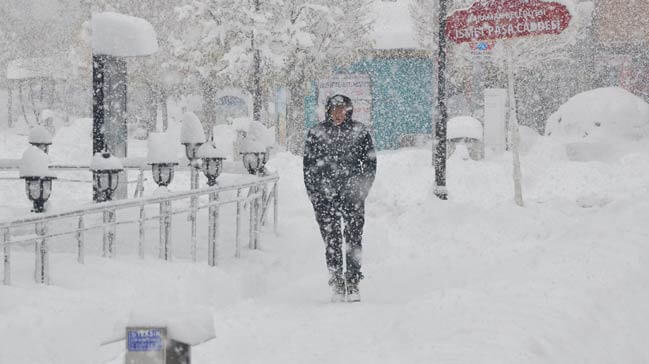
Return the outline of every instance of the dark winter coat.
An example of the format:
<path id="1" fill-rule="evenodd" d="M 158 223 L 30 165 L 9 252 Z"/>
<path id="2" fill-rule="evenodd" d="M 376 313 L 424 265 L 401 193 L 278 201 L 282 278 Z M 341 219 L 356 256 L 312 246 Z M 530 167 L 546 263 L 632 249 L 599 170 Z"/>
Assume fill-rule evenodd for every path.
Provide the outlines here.
<path id="1" fill-rule="evenodd" d="M 304 181 L 309 196 L 312 202 L 346 202 L 350 203 L 364 201 L 374 181 L 376 169 L 376 155 L 371 135 L 367 127 L 361 123 L 348 118 L 342 124 L 337 126 L 330 119 L 310 129 L 306 138 L 303 163 Z"/>

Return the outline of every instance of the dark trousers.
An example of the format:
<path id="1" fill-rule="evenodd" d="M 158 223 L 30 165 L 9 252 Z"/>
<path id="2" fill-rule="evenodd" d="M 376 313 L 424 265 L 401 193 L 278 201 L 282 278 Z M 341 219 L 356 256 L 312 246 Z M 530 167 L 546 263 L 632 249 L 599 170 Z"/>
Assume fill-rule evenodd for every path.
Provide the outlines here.
<path id="1" fill-rule="evenodd" d="M 343 286 L 343 236 L 346 243 L 346 261 L 347 269 L 345 277 L 348 284 L 356 285 L 363 277 L 361 270 L 362 238 L 364 223 L 364 201 L 357 202 L 343 201 L 318 201 L 313 203 L 316 217 L 325 246 L 325 252 L 327 266 L 331 274 L 330 285 Z M 341 220 L 344 221 L 344 231 L 341 231 Z"/>

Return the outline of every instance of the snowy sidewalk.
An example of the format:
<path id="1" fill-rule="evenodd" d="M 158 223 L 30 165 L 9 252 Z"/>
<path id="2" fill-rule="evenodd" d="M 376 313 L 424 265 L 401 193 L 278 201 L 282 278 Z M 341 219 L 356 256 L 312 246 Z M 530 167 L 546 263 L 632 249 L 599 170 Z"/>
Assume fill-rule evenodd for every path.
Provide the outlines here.
<path id="1" fill-rule="evenodd" d="M 330 303 L 324 249 L 302 182 L 301 159 L 283 153 L 270 161 L 280 173 L 280 237 L 275 237 L 267 230 L 260 252 L 245 250 L 242 260 L 226 259 L 216 269 L 180 261 L 169 264 L 149 258 L 144 263 L 126 256 L 112 261 L 93 257 L 85 266 L 65 265 L 66 257 L 56 257 L 56 286 L 44 288 L 25 283 L 0 288 L 0 341 L 9 344 L 0 354 L 0 362 L 49 363 L 87 363 L 90 357 L 97 363 L 122 364 L 123 343 L 98 347 L 113 329 L 122 329 L 130 308 L 166 306 L 182 310 L 203 309 L 213 311 L 216 338 L 192 349 L 193 363 L 573 363 L 649 362 L 646 340 L 649 335 L 649 293 L 646 289 L 649 284 L 649 227 L 645 222 L 649 204 L 649 158 L 639 154 L 616 166 L 555 161 L 551 153 L 523 159 L 527 207 L 519 209 L 511 199 L 510 165 L 507 159 L 481 162 L 451 160 L 449 166 L 450 201 L 442 202 L 432 196 L 429 150 L 409 150 L 379 153 L 378 177 L 367 203 L 364 258 L 365 279 L 361 285 L 362 303 Z M 583 208 L 583 200 L 602 201 L 602 206 Z M 19 273 L 29 278 L 29 264 Z M 35 342 L 42 343 L 38 350 L 28 350 Z"/>

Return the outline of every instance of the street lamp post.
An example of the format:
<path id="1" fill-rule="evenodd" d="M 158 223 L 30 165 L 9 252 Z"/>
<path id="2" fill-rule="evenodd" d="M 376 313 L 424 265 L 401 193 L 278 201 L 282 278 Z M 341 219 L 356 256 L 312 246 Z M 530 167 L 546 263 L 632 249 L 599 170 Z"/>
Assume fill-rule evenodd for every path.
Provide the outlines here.
<path id="1" fill-rule="evenodd" d="M 189 160 L 190 174 L 190 189 L 194 190 L 199 188 L 199 179 L 200 161 L 197 155 L 198 150 L 205 141 L 205 133 L 198 117 L 192 112 L 186 112 L 183 116 L 183 121 L 181 129 L 181 142 L 184 146 L 187 159 Z M 190 212 L 187 217 L 190 223 L 192 254 L 193 261 L 196 261 L 197 232 L 197 221 L 198 199 L 195 195 L 190 198 Z"/>
<path id="2" fill-rule="evenodd" d="M 124 170 L 123 166 L 120 160 L 107 152 L 95 154 L 90 165 L 90 169 L 93 173 L 93 185 L 94 193 L 97 202 L 111 201 L 114 193 L 119 188 L 119 176 Z M 115 221 L 115 210 L 109 209 L 103 212 L 103 239 L 102 252 L 104 257 L 114 257 L 115 253 L 116 230 Z"/>
<path id="3" fill-rule="evenodd" d="M 213 188 L 217 183 L 217 179 L 222 172 L 225 155 L 214 146 L 213 141 L 211 141 L 202 145 L 198 151 L 198 157 L 202 159 L 202 169 L 208 181 L 208 185 Z M 218 255 L 218 237 L 219 227 L 218 222 L 219 212 L 219 208 L 216 204 L 219 197 L 217 192 L 213 192 L 209 194 L 209 211 L 208 234 L 208 266 L 216 266 Z M 192 245 L 192 251 L 195 255 L 196 247 Z"/>
<path id="4" fill-rule="evenodd" d="M 40 149 L 32 145 L 24 152 L 21 160 L 20 173 L 20 177 L 24 179 L 27 197 L 33 202 L 33 212 L 37 213 L 41 213 L 45 212 L 46 208 L 45 204 L 51 195 L 52 189 L 52 181 L 57 178 L 49 171 L 49 163 L 47 155 Z M 34 278 L 37 283 L 49 284 L 49 251 L 46 239 L 44 237 L 47 233 L 47 227 L 45 223 L 37 223 L 35 227 L 35 234 L 40 237 L 35 241 L 35 263 Z"/>
<path id="5" fill-rule="evenodd" d="M 447 113 L 446 96 L 446 38 L 445 34 L 446 30 L 447 0 L 439 0 L 439 7 L 438 11 L 439 19 L 438 48 L 438 105 L 439 115 L 435 129 L 435 139 L 433 156 L 435 169 L 435 188 L 434 192 L 437 197 L 443 200 L 448 200 L 448 194 L 446 184 L 446 147 L 447 121 L 448 117 Z"/>
<path id="6" fill-rule="evenodd" d="M 268 152 L 250 149 L 241 153 L 244 166 L 251 175 L 260 176 L 264 176 L 267 172 L 265 166 L 268 160 Z M 256 198 L 251 202 L 250 223 L 253 229 L 251 229 L 250 244 L 250 249 L 258 249 L 259 239 L 260 220 L 261 216 L 260 210 L 261 206 L 260 198 Z M 256 194 L 259 192 L 257 187 L 251 187 L 250 194 Z M 265 201 L 265 189 L 262 194 L 261 200 Z"/>

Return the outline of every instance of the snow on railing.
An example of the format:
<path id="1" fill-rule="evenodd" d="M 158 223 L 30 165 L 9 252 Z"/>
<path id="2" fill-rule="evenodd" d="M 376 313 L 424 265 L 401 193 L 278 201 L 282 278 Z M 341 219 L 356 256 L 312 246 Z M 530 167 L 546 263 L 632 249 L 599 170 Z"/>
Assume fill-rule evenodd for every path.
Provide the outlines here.
<path id="1" fill-rule="evenodd" d="M 249 211 L 248 235 L 249 249 L 258 249 L 260 245 L 260 231 L 266 220 L 271 201 L 273 210 L 273 229 L 277 234 L 278 192 L 279 175 L 274 174 L 262 177 L 250 177 L 253 181 L 180 192 L 171 192 L 161 195 L 135 199 L 113 201 L 85 206 L 81 208 L 40 214 L 19 219 L 0 221 L 0 244 L 4 257 L 4 274 L 3 281 L 5 285 L 11 284 L 11 253 L 13 248 L 30 244 L 34 244 L 35 263 L 34 278 L 37 283 L 50 284 L 49 265 L 49 252 L 48 239 L 70 236 L 76 241 L 77 263 L 84 264 L 86 252 L 85 233 L 94 230 L 102 230 L 102 256 L 111 258 L 115 257 L 118 243 L 117 226 L 137 225 L 138 246 L 137 251 L 139 258 L 145 258 L 145 222 L 158 220 L 160 232 L 158 250 L 158 258 L 170 261 L 173 256 L 172 226 L 173 216 L 181 214 L 196 214 L 199 210 L 208 209 L 208 265 L 216 266 L 218 262 L 220 206 L 236 204 L 235 243 L 235 257 L 240 258 L 241 244 L 242 216 L 246 207 Z M 207 203 L 172 209 L 172 203 L 203 197 L 209 197 Z M 147 216 L 146 206 L 159 205 L 159 215 Z M 101 215 L 101 223 L 88 226 L 90 215 Z M 192 260 L 196 261 L 196 241 L 191 241 Z M 130 209 L 139 210 L 137 214 L 116 214 Z M 35 234 L 24 235 L 25 227 L 33 227 Z M 52 226 L 56 226 L 56 231 L 49 231 Z M 229 193 L 233 196 L 225 196 Z"/>

